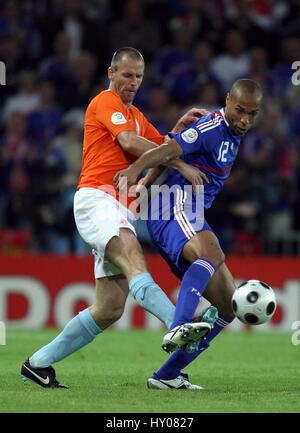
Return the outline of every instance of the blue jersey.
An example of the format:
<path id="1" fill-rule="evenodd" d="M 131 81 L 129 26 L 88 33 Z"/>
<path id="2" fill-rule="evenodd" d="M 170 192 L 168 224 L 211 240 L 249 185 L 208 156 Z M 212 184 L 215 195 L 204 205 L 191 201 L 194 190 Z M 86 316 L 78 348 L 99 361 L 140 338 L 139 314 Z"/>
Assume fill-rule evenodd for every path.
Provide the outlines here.
<path id="1" fill-rule="evenodd" d="M 148 229 L 153 242 L 158 248 L 161 254 L 169 264 L 172 270 L 177 277 L 181 278 L 191 264 L 180 257 L 187 241 L 201 231 L 212 230 L 205 218 L 204 209 L 210 207 L 216 195 L 221 189 L 225 180 L 229 175 L 232 165 L 236 157 L 242 136 L 235 135 L 229 127 L 224 115 L 224 110 L 222 109 L 200 119 L 187 128 L 177 134 L 169 133 L 169 136 L 177 141 L 183 150 L 182 160 L 198 168 L 206 174 L 209 180 L 208 184 L 204 182 L 204 199 L 197 203 L 197 196 L 192 193 L 191 186 L 187 180 L 181 176 L 177 170 L 171 170 L 165 183 L 170 187 L 165 191 L 155 195 L 151 200 L 149 208 Z M 169 194 L 169 188 L 175 188 L 175 194 Z"/>
<path id="2" fill-rule="evenodd" d="M 232 166 L 236 157 L 242 136 L 234 134 L 224 116 L 224 109 L 222 109 L 203 117 L 195 122 L 189 127 L 176 134 L 172 133 L 167 134 L 172 138 L 176 140 L 183 150 L 183 154 L 181 158 L 185 162 L 198 168 L 206 174 L 209 180 L 209 185 L 204 181 L 204 205 L 206 209 L 210 207 L 216 195 L 221 189 L 230 172 Z M 189 183 L 177 170 L 171 169 L 165 183 L 169 186 L 176 185 L 183 186 Z"/>

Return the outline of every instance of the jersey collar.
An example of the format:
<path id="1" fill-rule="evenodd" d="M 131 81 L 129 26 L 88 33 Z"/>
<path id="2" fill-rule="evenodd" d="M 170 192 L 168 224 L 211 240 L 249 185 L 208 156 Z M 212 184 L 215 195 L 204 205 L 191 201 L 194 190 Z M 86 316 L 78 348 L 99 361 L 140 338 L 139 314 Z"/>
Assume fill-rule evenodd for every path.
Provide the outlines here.
<path id="1" fill-rule="evenodd" d="M 226 120 L 224 108 L 221 108 L 220 111 L 220 113 L 227 127 L 230 127 L 228 121 Z"/>

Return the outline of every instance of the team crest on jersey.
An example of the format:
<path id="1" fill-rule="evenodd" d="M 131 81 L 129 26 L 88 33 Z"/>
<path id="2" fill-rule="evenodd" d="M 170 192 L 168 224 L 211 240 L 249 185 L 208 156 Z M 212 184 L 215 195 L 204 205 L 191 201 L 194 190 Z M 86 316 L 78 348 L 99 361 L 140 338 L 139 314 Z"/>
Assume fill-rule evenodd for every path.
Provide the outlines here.
<path id="1" fill-rule="evenodd" d="M 111 119 L 112 123 L 116 125 L 118 125 L 125 124 L 127 121 L 123 114 L 120 112 L 116 112 L 112 114 Z"/>
<path id="2" fill-rule="evenodd" d="M 187 143 L 193 143 L 197 140 L 198 136 L 198 131 L 193 128 L 189 128 L 188 130 L 184 131 L 181 135 L 182 139 Z"/>

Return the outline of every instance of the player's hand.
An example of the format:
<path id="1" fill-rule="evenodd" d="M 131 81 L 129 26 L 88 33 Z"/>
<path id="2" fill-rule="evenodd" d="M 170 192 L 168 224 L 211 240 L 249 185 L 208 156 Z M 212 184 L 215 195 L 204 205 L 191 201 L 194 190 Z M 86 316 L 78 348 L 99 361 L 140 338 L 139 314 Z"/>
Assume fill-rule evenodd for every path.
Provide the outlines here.
<path id="1" fill-rule="evenodd" d="M 193 166 L 183 163 L 181 167 L 176 169 L 182 174 L 183 178 L 184 177 L 192 184 L 194 192 L 196 193 L 200 192 L 200 187 L 205 183 L 203 182 L 209 183 L 209 180 L 205 173 L 201 172 L 200 170 Z"/>
<path id="2" fill-rule="evenodd" d="M 150 168 L 145 176 L 139 179 L 136 190 L 137 190 L 138 193 L 142 188 L 148 188 L 162 173 L 162 172 L 167 169 L 163 166 L 159 166 L 159 167 Z"/>
<path id="3" fill-rule="evenodd" d="M 192 108 L 180 118 L 175 127 L 177 131 L 179 131 L 187 127 L 194 122 L 200 118 L 206 115 L 210 114 L 210 112 L 205 109 L 199 108 Z"/>
<path id="4" fill-rule="evenodd" d="M 121 192 L 128 191 L 128 189 L 132 186 L 137 184 L 138 178 L 139 175 L 136 172 L 132 167 L 133 166 L 130 166 L 126 169 L 118 171 L 114 177 L 114 181 L 120 193 Z"/>
<path id="5" fill-rule="evenodd" d="M 136 191 L 139 192 L 139 190 L 143 188 L 144 186 L 144 188 L 148 188 L 149 187 L 151 183 L 147 178 L 148 177 L 144 177 L 142 178 L 141 178 L 138 182 L 136 186 Z"/>

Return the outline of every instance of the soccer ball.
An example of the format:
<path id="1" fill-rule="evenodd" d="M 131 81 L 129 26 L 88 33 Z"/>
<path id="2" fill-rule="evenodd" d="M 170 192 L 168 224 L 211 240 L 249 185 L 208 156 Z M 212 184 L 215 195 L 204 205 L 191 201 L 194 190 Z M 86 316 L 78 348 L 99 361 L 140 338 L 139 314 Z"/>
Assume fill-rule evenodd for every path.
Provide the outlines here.
<path id="1" fill-rule="evenodd" d="M 259 280 L 250 280 L 241 284 L 234 293 L 232 299 L 232 304 L 233 312 L 240 321 L 246 324 L 257 325 L 267 322 L 273 315 L 276 309 L 277 304 L 275 294 L 271 287 Z"/>

